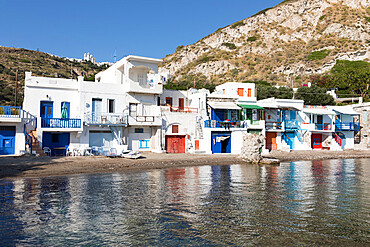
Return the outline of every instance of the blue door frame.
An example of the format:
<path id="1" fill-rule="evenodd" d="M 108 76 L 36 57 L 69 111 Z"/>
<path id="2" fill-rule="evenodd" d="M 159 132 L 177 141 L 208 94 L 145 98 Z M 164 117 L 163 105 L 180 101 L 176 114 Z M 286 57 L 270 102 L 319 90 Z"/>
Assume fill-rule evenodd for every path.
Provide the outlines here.
<path id="1" fill-rule="evenodd" d="M 70 133 L 68 132 L 61 133 L 55 132 L 43 132 L 43 136 L 42 141 L 43 139 L 42 145 L 43 149 L 45 147 L 49 147 L 51 150 L 51 155 L 62 154 L 61 152 L 64 150 L 58 152 L 57 154 L 54 149 L 55 148 L 66 148 L 69 146 L 70 142 Z"/>
<path id="2" fill-rule="evenodd" d="M 212 137 L 211 141 L 212 153 L 231 153 L 231 132 L 212 132 Z M 218 137 L 228 137 L 226 140 L 220 141 Z"/>
<path id="3" fill-rule="evenodd" d="M 2 126 L 4 127 L 0 127 L 0 155 L 4 155 L 15 154 L 15 127 L 9 126 Z"/>
<path id="4" fill-rule="evenodd" d="M 53 102 L 51 101 L 41 101 L 40 104 L 40 117 L 45 119 L 49 119 L 53 118 Z M 50 127 L 50 121 L 44 120 L 43 122 L 43 126 L 46 127 Z"/>

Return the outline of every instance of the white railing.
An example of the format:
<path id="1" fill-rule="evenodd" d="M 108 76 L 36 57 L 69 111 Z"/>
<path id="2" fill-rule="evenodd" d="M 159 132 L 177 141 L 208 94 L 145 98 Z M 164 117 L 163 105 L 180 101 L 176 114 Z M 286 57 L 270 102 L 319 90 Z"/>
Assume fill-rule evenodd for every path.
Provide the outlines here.
<path id="1" fill-rule="evenodd" d="M 85 124 L 96 125 L 127 125 L 128 123 L 128 118 L 127 114 L 107 113 L 85 113 L 84 118 L 84 119 Z"/>

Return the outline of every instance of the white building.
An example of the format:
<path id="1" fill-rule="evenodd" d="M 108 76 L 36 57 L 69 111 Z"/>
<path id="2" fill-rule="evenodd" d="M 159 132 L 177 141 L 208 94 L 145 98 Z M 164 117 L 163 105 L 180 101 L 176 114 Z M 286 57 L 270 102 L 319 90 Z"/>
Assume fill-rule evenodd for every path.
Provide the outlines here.
<path id="1" fill-rule="evenodd" d="M 163 60 L 136 56 L 128 56 L 119 61 L 106 70 L 97 74 L 95 82 L 83 81 L 82 76 L 76 80 L 55 78 L 35 77 L 30 72 L 26 72 L 24 101 L 23 108 L 38 117 L 37 138 L 40 142 L 42 147 L 50 147 L 54 154 L 71 144 L 75 146 L 104 148 L 113 147 L 120 149 L 149 150 L 153 151 L 161 150 L 161 127 L 160 108 L 157 104 L 159 96 L 162 92 L 162 83 L 159 79 L 158 72 L 158 64 Z M 148 73 L 154 74 L 154 78 L 148 81 Z M 64 108 L 67 117 L 61 115 Z"/>

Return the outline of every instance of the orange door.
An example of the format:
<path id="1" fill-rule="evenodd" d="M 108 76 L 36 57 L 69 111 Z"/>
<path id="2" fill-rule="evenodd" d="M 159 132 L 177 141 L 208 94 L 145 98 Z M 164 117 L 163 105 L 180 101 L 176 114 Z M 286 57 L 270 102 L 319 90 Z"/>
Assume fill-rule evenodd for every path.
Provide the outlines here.
<path id="1" fill-rule="evenodd" d="M 249 87 L 248 92 L 248 97 L 251 97 L 251 89 Z"/>
<path id="2" fill-rule="evenodd" d="M 273 132 L 266 132 L 266 148 L 270 150 L 275 150 L 277 149 L 277 145 L 276 141 L 277 133 Z"/>
<path id="3" fill-rule="evenodd" d="M 195 140 L 195 150 L 199 150 L 199 140 Z"/>

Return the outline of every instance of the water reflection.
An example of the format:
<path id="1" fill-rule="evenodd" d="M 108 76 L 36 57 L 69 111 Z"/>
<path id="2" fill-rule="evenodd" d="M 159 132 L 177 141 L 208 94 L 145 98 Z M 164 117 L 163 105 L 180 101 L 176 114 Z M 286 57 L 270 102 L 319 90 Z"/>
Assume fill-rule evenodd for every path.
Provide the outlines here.
<path id="1" fill-rule="evenodd" d="M 186 245 L 268 245 L 275 244 L 302 245 L 369 244 L 370 178 L 369 159 L 349 160 L 306 161 L 285 163 L 280 166 L 263 166 L 237 165 L 192 167 L 142 172 L 89 175 L 33 179 L 0 180 L 0 245 L 46 245 L 51 246 L 82 245 L 157 245 L 165 246 Z"/>

